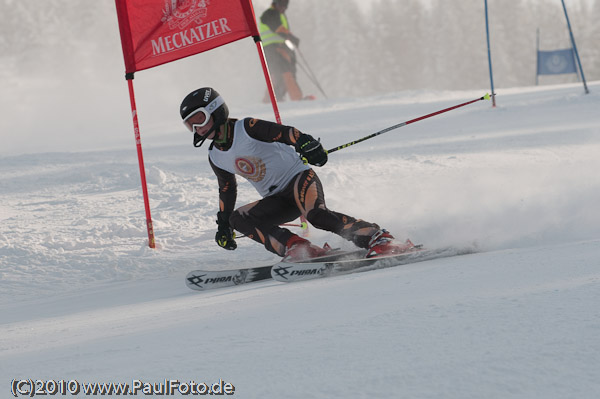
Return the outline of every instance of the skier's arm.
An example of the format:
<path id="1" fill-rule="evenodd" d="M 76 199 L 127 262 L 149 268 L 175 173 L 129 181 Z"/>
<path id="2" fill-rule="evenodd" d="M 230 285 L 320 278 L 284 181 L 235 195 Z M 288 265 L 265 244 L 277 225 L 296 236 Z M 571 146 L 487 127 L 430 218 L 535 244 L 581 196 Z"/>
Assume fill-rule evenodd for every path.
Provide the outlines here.
<path id="1" fill-rule="evenodd" d="M 281 18 L 279 12 L 271 7 L 270 9 L 266 10 L 261 17 L 261 22 L 268 26 L 271 30 L 273 32 L 277 33 L 285 38 L 290 39 L 297 47 L 299 44 L 299 39 L 291 33 L 289 29 L 285 28 L 281 22 Z"/>
<path id="2" fill-rule="evenodd" d="M 237 195 L 237 185 L 235 175 L 217 167 L 209 158 L 209 162 L 217 178 L 219 186 L 219 211 L 217 214 L 217 221 L 218 229 L 214 239 L 220 247 L 229 250 L 233 250 L 237 248 L 234 232 L 230 225 L 229 220 L 235 204 Z"/>
<path id="3" fill-rule="evenodd" d="M 209 162 L 218 180 L 219 192 L 219 210 L 230 214 L 233 210 L 237 199 L 237 184 L 235 175 L 216 166 L 209 158 Z"/>
<path id="4" fill-rule="evenodd" d="M 302 133 L 293 127 L 282 125 L 272 122 L 259 119 L 247 118 L 244 121 L 244 127 L 249 136 L 257 140 L 265 142 L 278 142 L 294 146 L 298 138 Z"/>
<path id="5" fill-rule="evenodd" d="M 327 161 L 327 153 L 323 148 L 320 142 L 316 140 L 310 135 L 302 133 L 296 128 L 258 119 L 246 118 L 244 121 L 244 126 L 249 136 L 257 140 L 267 142 L 278 142 L 294 146 L 295 150 L 310 164 L 318 166 L 323 166 Z"/>

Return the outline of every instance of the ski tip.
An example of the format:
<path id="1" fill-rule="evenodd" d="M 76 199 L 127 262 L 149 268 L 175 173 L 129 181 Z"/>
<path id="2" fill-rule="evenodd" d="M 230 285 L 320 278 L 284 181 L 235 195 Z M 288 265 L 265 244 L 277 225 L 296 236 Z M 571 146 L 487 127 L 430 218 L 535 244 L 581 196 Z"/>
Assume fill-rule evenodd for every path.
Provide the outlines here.
<path id="1" fill-rule="evenodd" d="M 486 93 L 482 98 L 482 99 L 489 100 L 491 99 L 491 97 L 489 93 Z"/>

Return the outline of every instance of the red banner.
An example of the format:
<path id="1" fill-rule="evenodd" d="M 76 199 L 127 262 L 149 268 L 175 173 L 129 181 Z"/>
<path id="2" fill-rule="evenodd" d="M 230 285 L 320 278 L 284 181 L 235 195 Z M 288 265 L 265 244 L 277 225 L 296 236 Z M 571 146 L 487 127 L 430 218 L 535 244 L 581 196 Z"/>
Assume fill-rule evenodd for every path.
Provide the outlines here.
<path id="1" fill-rule="evenodd" d="M 126 70 L 126 74 L 150 68 L 209 50 L 249 36 L 259 36 L 251 0 L 116 0 L 116 5 Z"/>

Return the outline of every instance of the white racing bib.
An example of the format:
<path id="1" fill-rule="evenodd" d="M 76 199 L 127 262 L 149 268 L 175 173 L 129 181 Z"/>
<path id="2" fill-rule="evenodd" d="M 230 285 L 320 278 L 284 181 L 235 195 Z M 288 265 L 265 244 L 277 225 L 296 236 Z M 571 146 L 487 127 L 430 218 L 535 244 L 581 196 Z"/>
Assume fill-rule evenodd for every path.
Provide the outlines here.
<path id="1" fill-rule="evenodd" d="M 226 151 L 222 151 L 214 147 L 209 152 L 210 159 L 216 166 L 231 173 L 242 176 L 250 182 L 262 197 L 273 195 L 284 189 L 297 174 L 311 168 L 301 161 L 299 156 L 291 146 L 282 143 L 274 142 L 270 143 L 257 140 L 249 136 L 244 127 L 244 120 L 238 120 L 234 126 L 233 142 L 231 148 Z"/>

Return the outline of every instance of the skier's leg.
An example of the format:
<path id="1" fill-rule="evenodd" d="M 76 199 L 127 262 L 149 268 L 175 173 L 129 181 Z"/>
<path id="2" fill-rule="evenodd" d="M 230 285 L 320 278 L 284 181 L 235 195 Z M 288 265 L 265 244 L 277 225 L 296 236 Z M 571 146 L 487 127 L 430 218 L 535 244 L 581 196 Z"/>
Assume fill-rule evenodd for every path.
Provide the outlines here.
<path id="1" fill-rule="evenodd" d="M 311 169 L 304 172 L 298 177 L 294 186 L 294 196 L 298 207 L 302 213 L 311 224 L 317 228 L 332 232 L 352 242 L 360 248 L 369 248 L 369 242 L 372 236 L 381 229 L 378 225 L 327 209 L 325 202 L 323 187 L 318 177 L 314 171 Z"/>
<path id="2" fill-rule="evenodd" d="M 278 196 L 269 196 L 253 203 L 248 204 L 237 209 L 233 212 L 230 218 L 230 224 L 236 230 L 244 234 L 250 238 L 264 245 L 267 250 L 281 256 L 285 255 L 287 243 L 295 234 L 286 229 L 278 226 L 281 224 L 294 220 L 300 216 L 300 211 L 283 198 Z"/>

